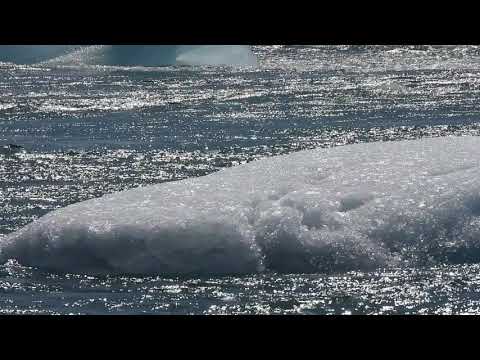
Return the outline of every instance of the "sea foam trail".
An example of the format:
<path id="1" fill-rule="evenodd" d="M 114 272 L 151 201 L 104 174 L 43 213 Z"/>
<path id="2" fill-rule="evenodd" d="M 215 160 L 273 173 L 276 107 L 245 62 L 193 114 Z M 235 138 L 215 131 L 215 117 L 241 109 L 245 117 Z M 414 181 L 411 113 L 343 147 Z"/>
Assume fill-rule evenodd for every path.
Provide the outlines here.
<path id="1" fill-rule="evenodd" d="M 130 45 L 69 46 L 57 45 L 46 46 L 46 45 L 21 46 L 13 45 L 0 45 L 0 62 L 11 62 L 19 64 L 34 64 L 43 63 L 49 65 L 100 65 L 123 66 L 164 66 L 180 64 L 187 65 L 220 65 L 243 66 L 256 66 L 256 57 L 248 46 L 238 45 Z"/>
<path id="2" fill-rule="evenodd" d="M 480 260 L 480 137 L 449 137 L 398 142 L 359 144 L 329 149 L 316 149 L 260 160 L 202 177 L 138 188 L 75 204 L 50 213 L 20 230 L 7 236 L 0 245 L 2 261 L 13 258 L 23 264 L 58 271 L 89 273 L 178 274 L 239 274 L 271 270 L 279 272 L 325 272 L 375 268 L 380 266 L 475 262 Z"/>

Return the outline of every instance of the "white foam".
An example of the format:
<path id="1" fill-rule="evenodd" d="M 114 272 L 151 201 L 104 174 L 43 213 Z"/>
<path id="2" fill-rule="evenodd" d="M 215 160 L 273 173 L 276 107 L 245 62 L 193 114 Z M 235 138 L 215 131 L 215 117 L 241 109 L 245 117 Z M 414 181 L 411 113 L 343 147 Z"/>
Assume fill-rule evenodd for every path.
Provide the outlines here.
<path id="1" fill-rule="evenodd" d="M 436 262 L 480 262 L 480 137 L 452 137 L 398 142 L 361 144 L 325 149 L 310 150 L 262 160 L 228 169 L 203 177 L 139 188 L 72 205 L 50 213 L 2 240 L 1 255 L 3 261 L 12 258 L 23 264 L 54 270 L 90 273 L 199 274 L 248 273 L 266 270 L 283 272 L 313 272 L 376 268 L 382 266 Z"/>
<path id="2" fill-rule="evenodd" d="M 16 107 L 16 104 L 14 103 L 3 103 L 5 104 L 0 103 L 0 111 L 4 110 L 8 110 Z"/>

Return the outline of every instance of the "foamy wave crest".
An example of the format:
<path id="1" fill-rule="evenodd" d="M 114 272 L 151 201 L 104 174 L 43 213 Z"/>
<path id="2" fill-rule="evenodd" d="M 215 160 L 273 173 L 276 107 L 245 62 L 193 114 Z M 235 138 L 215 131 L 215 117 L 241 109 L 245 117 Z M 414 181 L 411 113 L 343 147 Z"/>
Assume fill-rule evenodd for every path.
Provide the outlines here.
<path id="1" fill-rule="evenodd" d="M 5 45 L 0 47 L 0 62 L 11 62 L 19 64 L 32 64 L 41 63 L 53 65 L 99 65 L 122 66 L 164 66 L 180 64 L 187 65 L 209 65 L 256 66 L 256 57 L 248 46 L 236 45 L 216 45 L 212 46 L 202 45 L 193 46 L 177 45 L 109 45 L 87 46 L 61 46 L 57 45 L 47 46 Z"/>
<path id="2" fill-rule="evenodd" d="M 1 260 L 14 259 L 23 264 L 52 270 L 98 274 L 109 273 L 158 274 L 240 274 L 270 270 L 280 272 L 325 272 L 395 266 L 451 262 L 480 262 L 480 137 L 451 137 L 386 143 L 357 144 L 329 149 L 310 150 L 261 160 L 228 169 L 203 177 L 139 188 L 83 202 L 52 212 L 1 240 Z"/>

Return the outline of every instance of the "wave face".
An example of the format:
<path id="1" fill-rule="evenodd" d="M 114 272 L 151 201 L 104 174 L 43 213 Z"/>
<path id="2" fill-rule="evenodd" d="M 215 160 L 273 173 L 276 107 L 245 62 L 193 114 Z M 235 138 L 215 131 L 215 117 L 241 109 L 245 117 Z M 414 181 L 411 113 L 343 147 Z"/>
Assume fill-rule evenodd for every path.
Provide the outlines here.
<path id="1" fill-rule="evenodd" d="M 86 46 L 61 46 L 57 45 L 47 46 L 4 45 L 0 47 L 0 61 L 21 64 L 28 64 L 47 63 L 53 65 L 100 65 L 123 66 L 164 66 L 180 64 L 189 65 L 225 65 L 252 66 L 256 65 L 256 58 L 248 46 L 232 45 L 216 45 L 212 46 L 202 45 L 195 46 L 177 45 L 112 45 Z"/>
<path id="2" fill-rule="evenodd" d="M 398 142 L 359 144 L 329 149 L 310 150 L 256 161 L 202 177 L 138 188 L 75 204 L 50 213 L 2 240 L 0 248 L 2 261 L 14 259 L 23 264 L 56 271 L 98 274 L 243 274 L 268 270 L 293 273 L 332 272 L 373 269 L 378 267 L 443 263 L 480 262 L 480 137 L 451 137 Z"/>

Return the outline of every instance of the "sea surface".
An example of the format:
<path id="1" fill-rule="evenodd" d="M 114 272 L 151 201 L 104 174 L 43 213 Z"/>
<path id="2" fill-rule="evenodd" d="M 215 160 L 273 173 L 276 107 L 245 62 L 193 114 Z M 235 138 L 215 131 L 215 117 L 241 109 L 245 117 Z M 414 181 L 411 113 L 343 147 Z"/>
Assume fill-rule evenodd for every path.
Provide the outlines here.
<path id="1" fill-rule="evenodd" d="M 157 67 L 99 65 L 58 62 L 31 64 L 0 63 L 0 239 L 52 211 L 74 203 L 131 188 L 201 176 L 263 158 L 321 147 L 347 146 L 361 142 L 402 141 L 426 137 L 480 135 L 480 46 L 251 46 L 258 64 L 245 66 L 174 65 Z M 239 276 L 178 277 L 74 274 L 56 273 L 25 266 L 13 260 L 0 266 L 0 313 L 5 314 L 480 314 L 480 263 L 455 264 L 439 263 L 427 266 L 391 268 L 333 273 L 283 274 L 272 272 Z"/>

